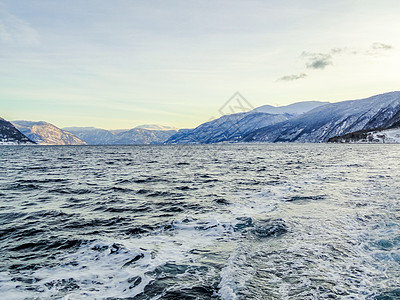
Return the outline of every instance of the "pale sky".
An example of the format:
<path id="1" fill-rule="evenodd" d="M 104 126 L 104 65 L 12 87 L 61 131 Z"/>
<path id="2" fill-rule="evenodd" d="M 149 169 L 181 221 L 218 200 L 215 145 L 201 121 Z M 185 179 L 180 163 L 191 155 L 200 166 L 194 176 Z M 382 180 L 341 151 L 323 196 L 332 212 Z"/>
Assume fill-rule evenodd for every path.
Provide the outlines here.
<path id="1" fill-rule="evenodd" d="M 218 115 L 218 110 L 237 90 L 255 107 L 263 105 L 286 105 L 297 101 L 317 100 L 333 102 L 361 98 L 400 89 L 400 0 L 277 1 L 197 0 L 176 1 L 92 0 L 0 0 L 0 116 L 8 120 L 47 121 L 60 127 L 73 126 L 91 126 L 110 129 L 131 128 L 137 125 L 154 123 L 184 128 L 194 127 Z"/>

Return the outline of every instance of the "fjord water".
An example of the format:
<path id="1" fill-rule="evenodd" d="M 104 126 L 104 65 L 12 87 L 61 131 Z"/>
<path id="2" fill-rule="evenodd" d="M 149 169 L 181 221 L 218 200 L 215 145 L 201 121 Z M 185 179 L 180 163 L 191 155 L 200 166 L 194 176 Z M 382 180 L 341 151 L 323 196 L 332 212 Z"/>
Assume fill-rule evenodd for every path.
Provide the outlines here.
<path id="1" fill-rule="evenodd" d="M 400 209 L 399 203 L 400 147 L 395 145 L 264 144 L 253 145 L 95 146 L 48 147 L 26 146 L 4 146 L 0 148 L 0 299 L 6 299 L 266 299 L 400 299 Z"/>

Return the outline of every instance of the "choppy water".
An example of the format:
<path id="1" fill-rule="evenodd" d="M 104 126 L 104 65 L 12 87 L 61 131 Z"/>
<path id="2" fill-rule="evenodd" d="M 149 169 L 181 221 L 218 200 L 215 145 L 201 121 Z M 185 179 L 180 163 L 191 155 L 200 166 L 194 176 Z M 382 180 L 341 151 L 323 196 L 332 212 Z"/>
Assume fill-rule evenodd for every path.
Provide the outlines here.
<path id="1" fill-rule="evenodd" d="M 0 147 L 0 299 L 82 299 L 400 299 L 400 147 L 395 145 L 274 145 L 119 146 L 43 147 Z"/>

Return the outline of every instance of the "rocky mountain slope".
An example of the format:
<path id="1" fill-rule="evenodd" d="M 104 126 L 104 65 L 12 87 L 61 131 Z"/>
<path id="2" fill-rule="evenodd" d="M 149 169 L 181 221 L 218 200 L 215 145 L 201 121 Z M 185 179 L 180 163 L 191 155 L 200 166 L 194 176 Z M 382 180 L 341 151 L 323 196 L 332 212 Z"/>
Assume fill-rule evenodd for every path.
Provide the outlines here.
<path id="1" fill-rule="evenodd" d="M 35 144 L 34 142 L 24 135 L 17 129 L 15 127 L 13 124 L 7 121 L 2 118 L 0 118 L 0 145 L 8 145 L 29 144 Z"/>
<path id="2" fill-rule="evenodd" d="M 137 128 L 134 128 L 128 131 L 122 132 L 115 135 L 113 144 L 118 144 L 122 145 L 131 144 L 161 144 L 165 142 L 170 136 L 174 135 L 177 131 L 175 130 L 153 130 Z"/>
<path id="3" fill-rule="evenodd" d="M 104 145 L 111 144 L 113 141 L 114 135 L 115 134 L 110 131 L 98 128 L 90 127 L 67 127 L 62 129 L 66 131 L 70 132 L 84 141 L 89 145 Z"/>
<path id="4" fill-rule="evenodd" d="M 277 114 L 279 115 L 265 113 L 253 112 L 247 113 L 240 113 L 229 115 L 225 115 L 215 120 L 204 123 L 193 129 L 187 129 L 181 130 L 176 134 L 169 138 L 165 143 L 172 144 L 187 144 L 185 143 L 196 144 L 200 143 L 202 144 L 215 143 L 229 141 L 237 141 L 247 134 L 253 131 L 263 127 L 287 120 L 294 116 L 289 114 Z"/>
<path id="5" fill-rule="evenodd" d="M 280 123 L 258 129 L 248 134 L 239 141 L 246 142 L 327 142 L 331 137 L 338 136 L 357 131 L 378 128 L 387 128 L 394 126 L 400 122 L 400 92 L 391 92 L 359 100 L 346 101 L 328 104 L 315 108 L 310 111 Z"/>
<path id="6" fill-rule="evenodd" d="M 168 130 L 159 125 L 156 127 L 152 127 L 157 129 L 134 128 L 129 130 L 108 130 L 91 127 L 69 127 L 63 129 L 74 134 L 90 145 L 120 145 L 143 144 L 160 144 L 166 141 L 170 137 L 175 134 L 178 130 Z M 149 128 L 150 125 L 144 125 Z"/>
<path id="7" fill-rule="evenodd" d="M 285 121 L 316 107 L 327 104 L 327 102 L 310 101 L 295 103 L 287 106 L 275 107 L 268 105 L 262 106 L 246 113 L 238 113 L 229 115 L 225 115 L 215 120 L 204 123 L 193 129 L 187 129 L 181 130 L 175 135 L 168 139 L 166 143 L 174 144 L 191 143 L 205 143 L 234 142 L 239 141 L 248 134 L 258 129 Z"/>
<path id="8" fill-rule="evenodd" d="M 372 130 L 363 130 L 350 133 L 340 136 L 333 137 L 328 140 L 329 143 L 391 143 L 389 144 L 396 143 L 400 143 L 400 127 L 396 127 L 398 128 L 380 129 L 379 128 Z"/>
<path id="9" fill-rule="evenodd" d="M 12 121 L 13 125 L 22 133 L 30 139 L 41 145 L 85 145 L 86 143 L 74 135 L 59 128 L 49 123 L 41 121 L 42 122 L 20 121 Z"/>

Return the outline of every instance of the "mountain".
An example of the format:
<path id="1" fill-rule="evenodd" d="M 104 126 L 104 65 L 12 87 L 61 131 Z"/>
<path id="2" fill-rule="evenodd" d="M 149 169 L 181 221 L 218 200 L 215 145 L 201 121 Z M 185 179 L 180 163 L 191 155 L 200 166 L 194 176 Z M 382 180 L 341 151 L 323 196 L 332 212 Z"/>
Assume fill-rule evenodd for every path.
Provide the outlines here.
<path id="1" fill-rule="evenodd" d="M 240 140 L 243 142 L 326 142 L 330 137 L 339 136 L 356 131 L 377 128 L 388 128 L 400 122 L 400 91 L 373 96 L 365 99 L 345 101 L 341 102 L 326 104 L 313 109 L 310 111 L 280 123 L 264 127 L 250 133 Z"/>
<path id="2" fill-rule="evenodd" d="M 181 130 L 165 142 L 173 144 L 180 143 L 207 143 L 230 142 L 240 141 L 246 135 L 260 128 L 286 121 L 296 116 L 316 107 L 327 104 L 328 102 L 309 101 L 291 104 L 287 106 L 277 107 L 266 105 L 259 107 L 249 112 L 226 115 L 214 120 L 204 123 L 193 129 L 189 129 Z"/>
<path id="3" fill-rule="evenodd" d="M 0 118 L 0 145 L 7 145 L 28 144 L 35 144 L 34 142 L 24 135 L 17 129 L 15 127 L 13 124 L 7 121 L 2 118 Z"/>
<path id="4" fill-rule="evenodd" d="M 74 135 L 59 128 L 49 123 L 41 121 L 40 122 L 24 121 L 18 120 L 20 121 L 12 121 L 13 125 L 22 133 L 30 139 L 38 144 L 43 145 L 85 145 L 86 143 L 78 138 Z"/>
<path id="5" fill-rule="evenodd" d="M 178 128 L 170 126 L 166 126 L 157 124 L 143 124 L 145 125 L 140 125 L 133 128 L 134 129 L 144 129 L 149 130 L 166 131 L 175 130 L 173 131 L 178 131 Z M 114 134 L 117 134 L 122 132 L 126 132 L 130 130 L 131 129 L 115 129 L 113 130 L 107 130 L 110 132 Z"/>
<path id="6" fill-rule="evenodd" d="M 178 131 L 174 130 L 167 130 L 163 129 L 159 130 L 153 129 L 134 128 L 129 130 L 108 130 L 91 127 L 69 127 L 63 129 L 74 134 L 84 141 L 90 145 L 119 145 L 142 144 L 161 144 L 165 142 L 170 136 L 174 135 Z"/>
<path id="7" fill-rule="evenodd" d="M 118 144 L 122 145 L 131 144 L 161 144 L 165 142 L 170 136 L 174 135 L 177 131 L 175 130 L 153 130 L 137 128 L 130 129 L 131 130 L 115 134 L 115 136 L 113 144 Z"/>
<path id="8" fill-rule="evenodd" d="M 166 126 L 157 124 L 143 124 L 145 125 L 140 125 L 135 127 L 135 129 L 140 129 L 155 130 L 159 130 L 166 131 L 173 130 L 178 131 L 178 128 L 170 126 Z"/>
<path id="9" fill-rule="evenodd" d="M 187 129 L 181 130 L 166 141 L 167 144 L 184 144 L 188 143 L 193 144 L 199 144 L 197 143 L 205 144 L 240 140 L 245 135 L 259 128 L 263 127 L 287 120 L 293 116 L 285 113 L 279 115 L 255 112 L 249 112 L 247 113 L 240 113 L 229 115 L 225 115 L 215 120 L 204 123 L 193 129 Z"/>
<path id="10" fill-rule="evenodd" d="M 93 127 L 68 127 L 62 129 L 66 131 L 70 132 L 85 142 L 89 145 L 102 145 L 113 144 L 114 137 L 114 133 L 110 131 Z"/>
<path id="11" fill-rule="evenodd" d="M 284 106 L 275 107 L 270 105 L 265 105 L 254 109 L 253 111 L 258 112 L 262 112 L 272 114 L 286 114 L 297 115 L 302 114 L 311 110 L 315 108 L 329 103 L 330 102 L 312 101 L 305 101 L 303 102 L 299 102 Z"/>

